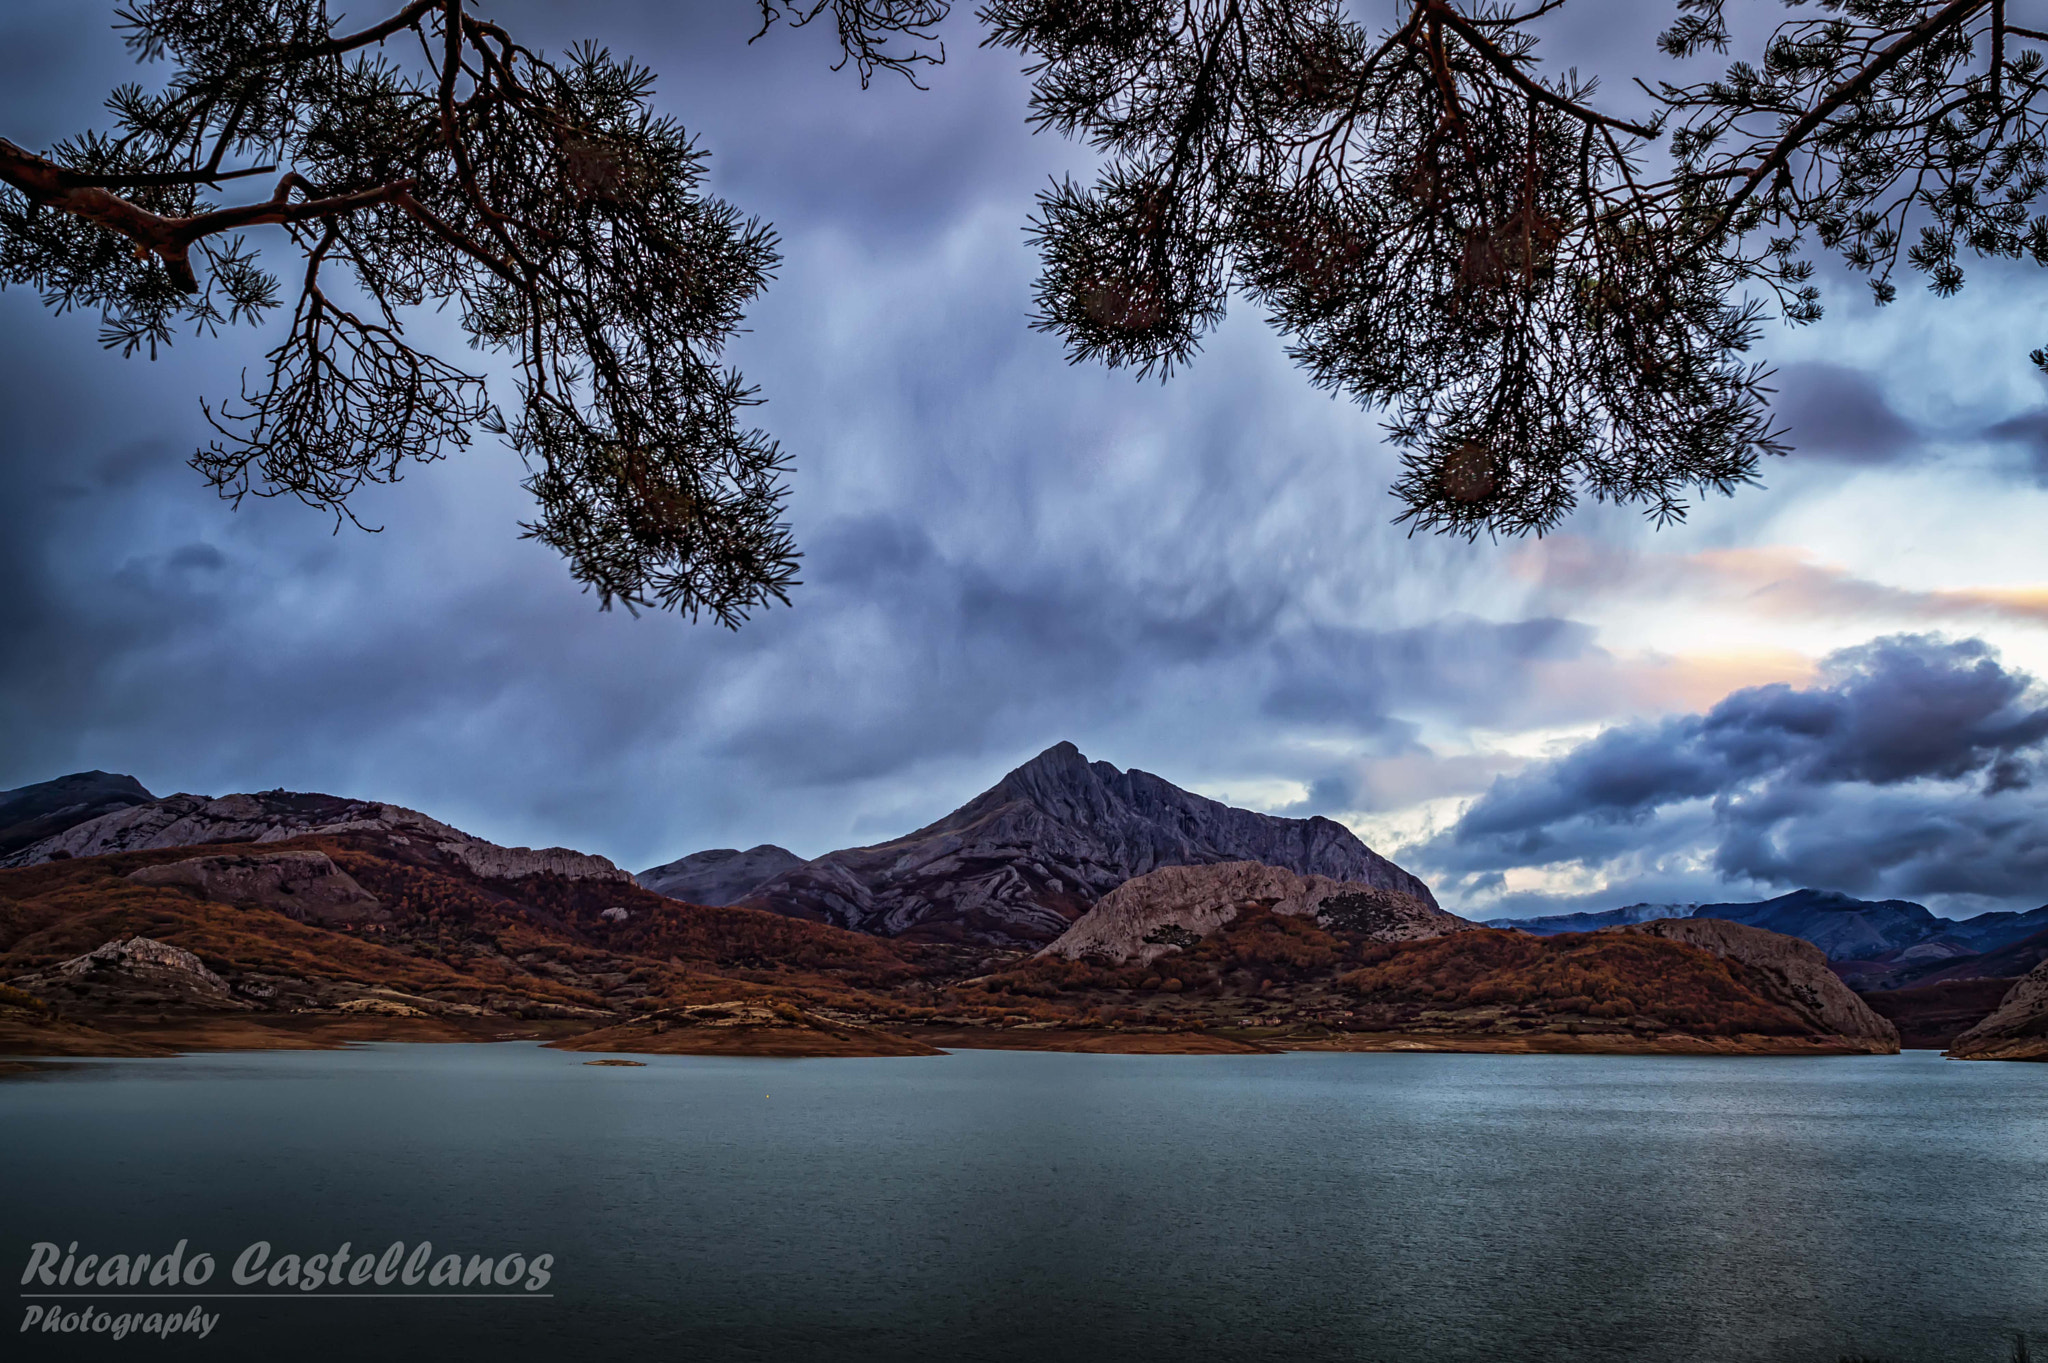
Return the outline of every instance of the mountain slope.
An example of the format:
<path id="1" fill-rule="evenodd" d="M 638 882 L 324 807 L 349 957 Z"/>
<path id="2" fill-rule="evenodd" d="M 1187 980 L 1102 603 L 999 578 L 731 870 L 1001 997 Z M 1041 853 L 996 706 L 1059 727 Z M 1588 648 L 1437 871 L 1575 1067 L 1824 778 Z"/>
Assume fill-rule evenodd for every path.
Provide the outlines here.
<path id="1" fill-rule="evenodd" d="M 770 879 L 743 902 L 884 936 L 1035 946 L 1053 940 L 1109 890 L 1156 867 L 1250 861 L 1410 894 L 1433 907 L 1435 900 L 1421 880 L 1376 854 L 1346 828 L 1326 818 L 1288 819 L 1237 809 L 1193 794 L 1149 773 L 1090 762 L 1070 743 L 1060 743 L 1007 775 L 997 785 L 939 821 L 888 843 L 831 853 Z"/>
<path id="2" fill-rule="evenodd" d="M 2048 1060 L 2048 962 L 2043 962 L 2013 984 L 1993 1012 L 1956 1038 L 1948 1053 L 1960 1059 Z"/>
<path id="3" fill-rule="evenodd" d="M 82 823 L 116 811 L 152 801 L 155 797 L 133 777 L 94 770 L 70 775 L 0 793 L 0 857 L 7 856 Z"/>
<path id="4" fill-rule="evenodd" d="M 639 872 L 634 879 L 645 889 L 681 901 L 712 906 L 727 906 L 740 901 L 773 877 L 804 864 L 804 859 L 780 847 L 766 843 L 743 852 L 736 849 L 715 849 L 703 851 Z"/>
<path id="5" fill-rule="evenodd" d="M 1739 962 L 1772 981 L 1771 994 L 1825 1031 L 1870 1042 L 1887 1053 L 1899 1049 L 1900 1035 L 1894 1024 L 1874 1011 L 1828 968 L 1827 958 L 1813 943 L 1753 926 L 1704 917 L 1652 920 L 1621 930 L 1688 944 Z"/>
<path id="6" fill-rule="evenodd" d="M 266 843 L 318 834 L 367 833 L 393 835 L 400 846 L 415 838 L 458 860 L 478 875 L 512 877 L 549 873 L 572 879 L 627 881 L 631 878 L 607 859 L 562 848 L 535 849 L 501 847 L 465 833 L 417 811 L 378 802 L 357 801 L 323 794 L 276 791 L 211 798 L 183 793 L 112 811 L 25 846 L 0 862 L 2 868 L 125 852 L 229 843 Z"/>
<path id="7" fill-rule="evenodd" d="M 156 1020 L 227 1015 L 285 1027 L 376 1017 L 449 1021 L 552 1019 L 588 1027 L 614 1025 L 641 1013 L 750 998 L 889 1010 L 886 992 L 925 976 L 926 949 L 756 911 L 677 904 L 620 879 L 571 878 L 547 870 L 507 877 L 477 870 L 488 858 L 450 852 L 408 832 L 360 830 L 270 842 L 170 848 L 63 859 L 0 872 L 0 980 L 96 1025 L 137 1026 Z"/>
<path id="8" fill-rule="evenodd" d="M 1742 925 L 1695 919 L 1543 937 L 1471 926 L 1443 933 L 1428 923 L 1388 924 L 1376 914 L 1283 912 L 1255 897 L 1218 922 L 1189 913 L 1144 935 L 1145 949 L 1118 961 L 1115 951 L 1048 952 L 955 987 L 956 996 L 1045 1001 L 1072 1012 L 1129 1023 L 1237 1029 L 1239 1036 L 1295 1048 L 1643 1053 L 1884 1054 L 1898 1049 L 1897 1032 L 1829 974 L 1820 951 L 1806 943 Z M 1153 872 L 1166 879 L 1234 872 L 1231 867 Z M 1387 941 L 1389 925 L 1395 933 L 1430 932 Z"/>

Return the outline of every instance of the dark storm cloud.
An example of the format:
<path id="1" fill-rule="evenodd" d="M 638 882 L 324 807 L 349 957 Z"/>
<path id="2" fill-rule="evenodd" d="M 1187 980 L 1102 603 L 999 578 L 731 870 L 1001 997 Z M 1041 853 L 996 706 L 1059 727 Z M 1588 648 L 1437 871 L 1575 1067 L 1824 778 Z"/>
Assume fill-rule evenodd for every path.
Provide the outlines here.
<path id="1" fill-rule="evenodd" d="M 1738 690 L 1706 713 L 1617 727 L 1531 768 L 1497 780 L 1427 852 L 1426 861 L 1460 874 L 1487 875 L 1515 866 L 1575 863 L 1592 868 L 1675 858 L 1708 862 L 1719 876 L 1739 882 L 1917 895 L 1958 894 L 2039 899 L 2048 893 L 2048 850 L 2032 832 L 2045 810 L 2029 776 L 2048 734 L 2048 708 L 2031 676 L 2006 668 L 1982 641 L 1899 635 L 1836 653 L 1825 661 L 1818 684 L 1804 689 L 1775 685 Z"/>
<path id="2" fill-rule="evenodd" d="M 1263 698 L 1264 713 L 1284 719 L 1324 723 L 1376 712 L 1392 704 L 1411 705 L 1425 700 L 1440 712 L 1482 722 L 1500 718 L 1511 708 L 1502 695 L 1501 678 L 1524 671 L 1532 663 L 1583 658 L 1594 651 L 1592 630 L 1569 620 L 1543 618 L 1498 624 L 1470 618 L 1452 618 L 1426 628 L 1378 632 L 1317 628 L 1284 642 L 1278 650 L 1281 676 Z M 1426 697 L 1410 690 L 1418 679 L 1430 688 Z"/>
<path id="3" fill-rule="evenodd" d="M 1892 461 L 1919 444 L 1921 433 L 1893 410 L 1869 373 L 1823 362 L 1800 362 L 1781 366 L 1772 382 L 1778 393 L 1772 401 L 1773 413 L 1788 430 L 1787 438 L 1797 454 L 1855 464 L 1880 464 Z"/>
<path id="4" fill-rule="evenodd" d="M 2048 409 L 2020 414 L 1989 426 L 1982 432 L 1985 437 L 2019 451 L 2025 459 L 2027 471 L 2037 483 L 2048 487 Z"/>

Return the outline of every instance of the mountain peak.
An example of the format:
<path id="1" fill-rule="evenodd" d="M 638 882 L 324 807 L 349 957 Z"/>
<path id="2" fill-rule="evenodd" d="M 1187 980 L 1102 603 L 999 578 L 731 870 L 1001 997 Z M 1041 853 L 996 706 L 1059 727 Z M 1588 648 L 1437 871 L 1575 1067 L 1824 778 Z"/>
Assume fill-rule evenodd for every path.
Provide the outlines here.
<path id="1" fill-rule="evenodd" d="M 153 801 L 153 795 L 132 776 L 95 770 L 76 773 L 6 791 L 0 791 L 0 856 L 6 856 L 97 817 Z"/>
<path id="2" fill-rule="evenodd" d="M 744 851 L 728 848 L 706 850 L 642 871 L 634 878 L 644 888 L 676 900 L 716 907 L 736 903 L 772 877 L 804 864 L 804 859 L 777 845 L 763 844 Z"/>
<path id="3" fill-rule="evenodd" d="M 1399 891 L 1435 905 L 1427 885 L 1362 844 L 1350 830 L 1329 819 L 1290 819 L 1239 809 L 1196 795 L 1150 773 L 1089 759 L 1071 742 L 1061 741 L 1009 772 L 992 787 L 930 825 L 883 844 L 831 853 L 760 884 L 745 902 L 872 933 L 1012 945 L 1043 945 L 1122 882 L 1160 867 L 1246 861 Z"/>
<path id="4" fill-rule="evenodd" d="M 1048 782 L 1059 784 L 1089 783 L 1091 776 L 1099 778 L 1105 774 L 1098 769 L 1107 768 L 1110 774 L 1122 774 L 1106 763 L 1091 763 L 1073 742 L 1062 740 L 1010 771 L 999 786 L 1013 782 L 1028 784 Z"/>

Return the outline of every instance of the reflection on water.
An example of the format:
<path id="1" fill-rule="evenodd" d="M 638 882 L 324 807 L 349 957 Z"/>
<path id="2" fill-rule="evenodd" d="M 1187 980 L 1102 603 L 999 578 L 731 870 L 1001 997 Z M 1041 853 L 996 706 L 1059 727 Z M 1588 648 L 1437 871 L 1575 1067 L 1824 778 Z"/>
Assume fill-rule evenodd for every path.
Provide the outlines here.
<path id="1" fill-rule="evenodd" d="M 14 1283 L 38 1239 L 104 1252 L 161 1251 L 182 1237 L 222 1260 L 211 1288 L 231 1292 L 226 1262 L 256 1239 L 302 1254 L 424 1240 L 465 1255 L 554 1254 L 551 1300 L 211 1300 L 222 1320 L 206 1341 L 110 1340 L 5 1331 L 9 1356 L 69 1358 L 165 1351 L 196 1358 L 968 1360 L 1671 1360 L 1994 1359 L 2011 1329 L 2048 1325 L 2048 1066 L 1945 1063 L 1932 1054 L 1800 1060 L 1392 1055 L 1162 1057 L 971 1053 L 928 1059 L 759 1061 L 648 1057 L 646 1068 L 605 1068 L 527 1045 L 413 1046 L 113 1062 L 0 1084 L 0 1264 Z"/>

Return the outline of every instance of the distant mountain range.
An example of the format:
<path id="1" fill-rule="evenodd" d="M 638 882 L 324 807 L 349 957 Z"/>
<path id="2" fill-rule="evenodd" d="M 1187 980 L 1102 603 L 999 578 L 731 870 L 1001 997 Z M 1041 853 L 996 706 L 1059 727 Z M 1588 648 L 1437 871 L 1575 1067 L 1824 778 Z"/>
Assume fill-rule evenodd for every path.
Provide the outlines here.
<path id="1" fill-rule="evenodd" d="M 1613 910 L 1522 918 L 1486 920 L 1486 926 L 1517 929 L 1540 937 L 1571 932 L 1587 932 L 1657 920 L 1692 916 L 1695 905 L 1683 905 L 1640 903 Z"/>
<path id="2" fill-rule="evenodd" d="M 292 791 L 156 797 L 132 777 L 90 771 L 0 793 L 0 868 L 1 948 L 16 974 L 17 995 L 107 1009 L 154 1007 L 152 990 L 182 1009 L 376 1011 L 388 1003 L 435 1016 L 574 1015 L 652 1032 L 727 1025 L 688 1011 L 810 979 L 784 1021 L 816 1030 L 811 1003 L 862 996 L 848 1016 L 953 1019 L 961 1026 L 1315 1027 L 1486 1038 L 1482 1046 L 1664 1045 L 1726 1047 L 1890 1044 L 1852 1010 L 1806 1015 L 1809 965 L 1847 981 L 1916 1045 L 1942 1045 L 2001 1007 L 1970 1044 L 1987 1054 L 2019 1054 L 2048 1034 L 2048 908 L 1947 919 L 1916 903 L 1805 890 L 1750 903 L 1654 904 L 1483 924 L 1527 933 L 1452 932 L 1426 885 L 1327 818 L 1287 819 L 1231 807 L 1056 744 L 941 820 L 892 841 L 805 860 L 777 846 L 700 851 L 631 876 L 605 859 L 564 848 L 502 848 L 402 806 Z M 1740 961 L 1747 975 L 1715 975 L 1695 952 Z M 1027 962 L 1101 905 L 1092 929 Z M 274 911 L 277 919 L 220 917 L 220 908 Z M 1678 996 L 1718 999 L 1695 1016 Z M 1630 946 L 1646 932 L 1670 946 Z"/>
<path id="3" fill-rule="evenodd" d="M 471 836 L 415 810 L 390 804 L 279 790 L 214 798 L 186 793 L 155 799 L 131 778 L 93 772 L 0 793 L 0 814 L 15 807 L 46 811 L 18 827 L 38 828 L 44 835 L 0 858 L 0 867 L 20 867 L 70 859 L 167 848 L 239 843 L 264 844 L 319 834 L 370 833 L 393 835 L 400 846 L 416 841 L 458 861 L 477 875 L 516 878 L 547 872 L 569 879 L 627 881 L 632 878 L 605 858 L 562 848 L 505 848 Z M 71 799 L 81 789 L 98 798 Z M 118 803 L 135 791 L 144 798 Z"/>
<path id="4" fill-rule="evenodd" d="M 1858 988 L 1892 989 L 1953 979 L 2021 976 L 2048 955 L 2048 905 L 2025 913 L 1991 912 L 1958 921 L 1938 916 L 1920 904 L 1903 900 L 1866 901 L 1835 892 L 1803 889 L 1765 901 L 1697 904 L 1638 904 L 1611 911 L 1492 921 L 1491 926 L 1515 928 L 1541 936 L 1675 918 L 1712 918 L 1748 924 L 1809 941 L 1824 950 L 1833 969 Z"/>
<path id="5" fill-rule="evenodd" d="M 643 871 L 635 878 L 644 889 L 688 903 L 758 908 L 879 936 L 1004 947 L 1037 947 L 1053 940 L 1105 893 L 1155 868 L 1247 861 L 1408 894 L 1435 908 L 1427 884 L 1370 849 L 1344 826 L 1326 818 L 1290 819 L 1239 809 L 1190 793 L 1157 776 L 1090 760 L 1064 741 L 1010 772 L 995 786 L 935 823 L 884 844 L 835 851 L 808 862 L 774 845 L 702 851 Z M 133 778 L 91 771 L 0 794 L 1 867 L 177 846 L 261 842 L 350 831 L 401 832 L 489 860 L 485 874 L 522 874 L 511 866 L 542 865 L 571 875 L 624 878 L 609 861 L 562 849 L 499 849 L 403 806 L 279 790 L 214 798 L 189 794 L 155 798 Z"/>
<path id="6" fill-rule="evenodd" d="M 1109 890 L 1156 868 L 1247 861 L 1410 894 L 1434 908 L 1435 898 L 1421 880 L 1370 849 L 1347 828 L 1327 818 L 1289 819 L 1242 810 L 1191 793 L 1149 773 L 1090 761 L 1071 743 L 1061 742 L 1009 773 L 992 788 L 936 822 L 887 843 L 838 851 L 793 866 L 779 863 L 792 855 L 772 846 L 698 853 L 640 873 L 642 886 L 682 898 L 710 892 L 725 901 L 884 936 L 1035 947 L 1053 940 Z M 766 873 L 743 892 L 737 887 L 757 866 Z"/>

